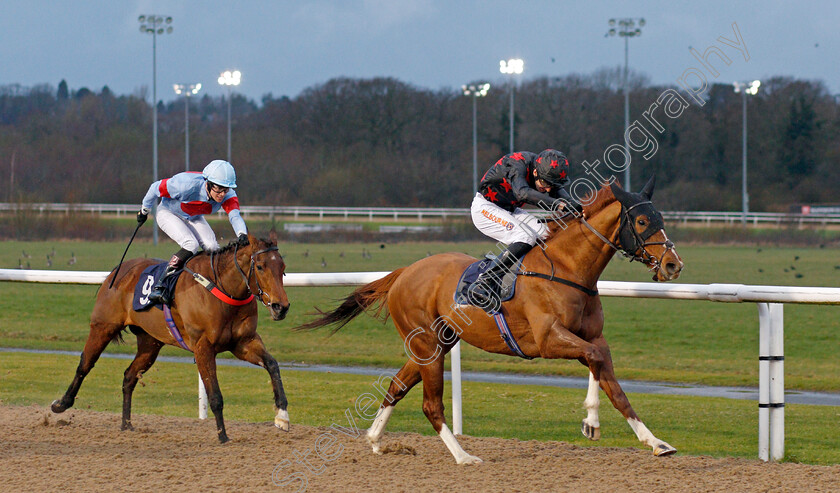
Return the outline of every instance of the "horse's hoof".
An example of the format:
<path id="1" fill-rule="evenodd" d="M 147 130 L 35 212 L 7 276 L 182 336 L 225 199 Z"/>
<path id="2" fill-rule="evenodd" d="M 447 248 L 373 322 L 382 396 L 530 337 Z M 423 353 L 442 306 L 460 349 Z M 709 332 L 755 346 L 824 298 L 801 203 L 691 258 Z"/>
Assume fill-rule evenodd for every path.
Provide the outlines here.
<path id="1" fill-rule="evenodd" d="M 381 442 L 379 439 L 375 439 L 369 436 L 366 436 L 366 439 L 371 446 L 372 448 L 373 453 L 377 455 L 383 455 L 383 453 L 381 447 Z"/>
<path id="2" fill-rule="evenodd" d="M 134 428 L 130 422 L 123 422 L 121 426 L 121 431 L 134 431 Z"/>
<path id="3" fill-rule="evenodd" d="M 581 431 L 584 436 L 593 441 L 599 440 L 601 436 L 599 427 L 594 427 L 583 421 L 581 427 Z"/>
<path id="4" fill-rule="evenodd" d="M 659 457 L 664 456 L 668 456 L 676 453 L 677 451 L 675 448 L 664 442 L 653 449 L 653 454 Z"/>
<path id="5" fill-rule="evenodd" d="M 218 435 L 220 444 L 228 443 L 229 439 L 225 433 L 223 432 Z"/>
<path id="6" fill-rule="evenodd" d="M 480 464 L 484 462 L 478 457 L 466 454 L 468 455 L 465 456 L 458 460 L 456 460 L 457 464 Z"/>
<path id="7" fill-rule="evenodd" d="M 276 417 L 275 415 L 274 423 L 276 427 L 283 431 L 289 432 L 290 428 L 290 422 L 288 412 L 285 410 L 278 410 Z"/>
<path id="8" fill-rule="evenodd" d="M 61 400 L 54 400 L 51 404 L 51 411 L 54 413 L 63 413 L 67 408 L 67 406 L 62 405 L 60 401 Z"/>

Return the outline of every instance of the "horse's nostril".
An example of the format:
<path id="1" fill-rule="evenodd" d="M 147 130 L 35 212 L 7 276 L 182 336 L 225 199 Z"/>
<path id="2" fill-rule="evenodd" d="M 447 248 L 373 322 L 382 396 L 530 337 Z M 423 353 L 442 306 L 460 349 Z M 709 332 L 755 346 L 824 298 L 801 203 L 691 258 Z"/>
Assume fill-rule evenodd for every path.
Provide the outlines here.
<path id="1" fill-rule="evenodd" d="M 290 304 L 286 305 L 285 306 L 279 303 L 271 303 L 271 308 L 276 311 L 284 312 L 288 311 Z"/>
<path id="2" fill-rule="evenodd" d="M 678 265 L 672 262 L 668 262 L 665 266 L 666 272 L 670 275 L 672 275 L 678 271 Z"/>

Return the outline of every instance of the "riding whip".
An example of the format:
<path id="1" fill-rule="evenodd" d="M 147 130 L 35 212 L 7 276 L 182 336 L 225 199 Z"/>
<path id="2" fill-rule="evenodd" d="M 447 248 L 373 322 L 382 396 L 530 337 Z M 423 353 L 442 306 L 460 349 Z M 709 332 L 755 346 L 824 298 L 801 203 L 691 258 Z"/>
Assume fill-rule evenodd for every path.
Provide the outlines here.
<path id="1" fill-rule="evenodd" d="M 116 269 L 111 281 L 109 285 L 109 289 L 111 289 L 120 269 L 121 265 L 123 262 L 129 248 L 139 229 L 145 221 L 138 221 L 137 227 L 136 227 L 134 232 L 131 237 L 126 248 Z"/>

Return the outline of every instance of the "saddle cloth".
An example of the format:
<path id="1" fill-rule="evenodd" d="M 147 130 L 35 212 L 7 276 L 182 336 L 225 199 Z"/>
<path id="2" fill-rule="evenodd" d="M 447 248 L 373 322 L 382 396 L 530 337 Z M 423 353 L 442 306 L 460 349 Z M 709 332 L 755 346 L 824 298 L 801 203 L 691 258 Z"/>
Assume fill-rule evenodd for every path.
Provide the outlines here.
<path id="1" fill-rule="evenodd" d="M 489 256 L 487 258 L 480 260 L 469 265 L 465 270 L 458 282 L 454 294 L 454 300 L 457 304 L 466 305 L 471 305 L 467 293 L 470 286 L 476 281 L 480 274 L 488 270 L 493 264 L 493 258 Z M 499 290 L 500 298 L 502 302 L 510 300 L 515 295 L 516 273 L 521 263 L 521 260 L 503 276 L 501 282 L 501 286 Z"/>
<path id="2" fill-rule="evenodd" d="M 142 273 L 134 289 L 133 308 L 136 311 L 143 311 L 157 304 L 148 299 L 158 279 L 166 269 L 167 262 L 148 266 Z M 179 276 L 182 271 L 178 271 L 173 275 L 164 280 L 164 289 L 171 295 L 174 291 Z M 163 309 L 159 305 L 158 309 Z"/>

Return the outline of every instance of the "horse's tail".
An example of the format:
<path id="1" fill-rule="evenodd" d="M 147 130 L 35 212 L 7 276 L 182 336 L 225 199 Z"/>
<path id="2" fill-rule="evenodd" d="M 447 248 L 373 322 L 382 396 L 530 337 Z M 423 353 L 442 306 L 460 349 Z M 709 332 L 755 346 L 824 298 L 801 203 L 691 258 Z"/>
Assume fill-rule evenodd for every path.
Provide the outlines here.
<path id="1" fill-rule="evenodd" d="M 382 278 L 367 284 L 357 289 L 350 295 L 336 308 L 331 311 L 325 312 L 315 308 L 320 313 L 321 317 L 311 322 L 292 328 L 296 331 L 317 329 L 329 325 L 338 325 L 332 330 L 333 334 L 342 328 L 353 319 L 376 303 L 381 303 L 375 315 L 379 317 L 381 312 L 385 307 L 384 301 L 390 289 L 405 269 L 404 267 L 394 271 Z"/>

